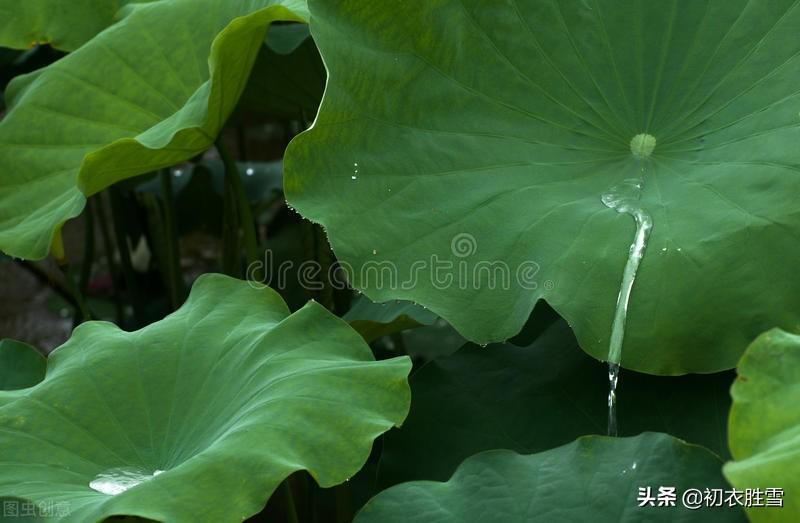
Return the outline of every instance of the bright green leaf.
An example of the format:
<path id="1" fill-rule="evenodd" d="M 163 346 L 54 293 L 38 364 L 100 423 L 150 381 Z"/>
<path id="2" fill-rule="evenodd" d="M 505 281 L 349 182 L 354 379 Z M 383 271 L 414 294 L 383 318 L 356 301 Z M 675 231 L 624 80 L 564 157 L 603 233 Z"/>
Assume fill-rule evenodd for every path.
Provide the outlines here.
<path id="1" fill-rule="evenodd" d="M 407 380 L 411 365 L 407 357 L 376 362 L 366 344 L 347 324 L 313 302 L 292 315 L 277 293 L 267 288 L 255 289 L 250 284 L 219 275 L 204 275 L 196 283 L 186 304 L 166 319 L 129 334 L 106 322 L 87 322 L 78 327 L 69 341 L 50 354 L 46 379 L 30 390 L 0 393 L 0 497 L 16 497 L 38 502 L 67 503 L 71 513 L 61 521 L 97 521 L 112 515 L 133 515 L 163 521 L 239 521 L 259 511 L 278 484 L 292 472 L 306 468 L 323 488 L 343 482 L 360 469 L 369 455 L 373 439 L 404 419 L 410 402 Z M 103 493 L 122 486 L 124 476 L 141 483 L 115 495 Z"/>
<path id="2" fill-rule="evenodd" d="M 410 414 L 402 428 L 387 435 L 384 441 L 379 480 L 385 486 L 414 479 L 446 480 L 464 458 L 482 451 L 501 448 L 523 453 L 540 452 L 569 442 L 584 434 L 606 434 L 608 382 L 606 365 L 591 358 L 578 348 L 574 335 L 562 320 L 548 327 L 529 347 L 518 347 L 508 343 L 482 347 L 467 345 L 451 356 L 438 358 L 411 375 L 412 405 Z M 731 372 L 677 377 L 657 377 L 624 370 L 620 375 L 617 389 L 619 430 L 621 435 L 634 435 L 646 431 L 666 432 L 690 442 L 703 445 L 723 457 L 728 457 L 726 422 L 730 400 L 728 392 L 733 376 Z"/>
<path id="3" fill-rule="evenodd" d="M 368 503 L 356 517 L 356 523 L 425 522 L 552 522 L 556 521 L 629 522 L 654 521 L 684 522 L 693 521 L 744 521 L 741 509 L 721 507 L 690 510 L 683 507 L 679 498 L 675 507 L 638 506 L 638 489 L 649 487 L 656 498 L 660 486 L 675 487 L 679 497 L 686 488 L 725 488 L 719 459 L 701 447 L 690 445 L 665 434 L 646 433 L 632 438 L 584 437 L 564 446 L 537 454 L 522 455 L 506 450 L 494 450 L 475 455 L 463 462 L 448 482 L 417 481 L 401 484 L 380 493 Z"/>
<path id="4" fill-rule="evenodd" d="M 755 522 L 800 521 L 800 420 L 800 336 L 774 329 L 757 338 L 744 354 L 737 368 L 738 376 L 731 390 L 733 401 L 729 419 L 730 448 L 735 461 L 727 463 L 724 468 L 724 474 L 732 484 L 741 489 L 761 489 L 764 495 L 767 488 L 784 489 L 783 499 L 776 495 L 770 496 L 774 502 L 783 501 L 783 507 L 754 507 L 748 510 L 748 517 Z M 761 501 L 766 504 L 766 494 Z"/>
<path id="5" fill-rule="evenodd" d="M 278 20 L 302 21 L 308 16 L 304 0 L 169 0 L 133 6 L 125 18 L 73 53 L 42 70 L 14 80 L 7 91 L 10 110 L 0 124 L 0 250 L 25 259 L 45 257 L 54 232 L 65 221 L 79 214 L 87 197 L 120 180 L 184 161 L 209 148 L 238 100 L 270 22 Z"/>
<path id="6" fill-rule="evenodd" d="M 30 387 L 38 383 L 44 378 L 46 365 L 46 361 L 43 355 L 33 347 L 25 343 L 3 338 L 0 342 L 0 391 L 16 390 Z"/>
<path id="7" fill-rule="evenodd" d="M 800 278 L 788 259 L 800 258 L 800 212 L 791 195 L 800 193 L 800 116 L 800 4 L 793 0 L 623 0 L 519 0 L 512 2 L 449 0 L 377 2 L 312 0 L 313 34 L 331 76 L 314 128 L 294 140 L 286 156 L 286 190 L 291 204 L 307 217 L 326 226 L 337 258 L 353 266 L 353 284 L 375 301 L 406 299 L 426 305 L 477 344 L 505 340 L 519 331 L 537 300 L 544 298 L 574 327 L 582 348 L 597 358 L 606 359 L 613 313 L 634 229 L 634 219 L 605 207 L 600 196 L 622 180 L 641 175 L 645 179 L 642 201 L 655 223 L 632 293 L 622 362 L 625 367 L 660 375 L 732 369 L 747 344 L 759 333 L 776 325 L 794 329 L 800 312 Z M 393 262 L 399 281 L 414 284 L 379 285 L 360 269 L 368 262 Z M 482 262 L 504 264 L 510 285 L 479 266 Z M 642 157 L 654 143 L 632 139 L 644 132 L 656 139 L 651 156 Z M 433 276 L 433 259 L 453 265 Z"/>

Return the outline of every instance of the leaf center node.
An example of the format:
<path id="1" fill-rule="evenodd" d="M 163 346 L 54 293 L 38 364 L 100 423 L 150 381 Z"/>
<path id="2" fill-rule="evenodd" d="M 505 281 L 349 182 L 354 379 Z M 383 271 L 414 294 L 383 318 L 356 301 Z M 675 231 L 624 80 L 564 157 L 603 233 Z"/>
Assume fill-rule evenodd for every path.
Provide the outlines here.
<path id="1" fill-rule="evenodd" d="M 651 134 L 641 133 L 633 137 L 630 143 L 631 150 L 634 155 L 640 157 L 649 157 L 656 146 L 656 139 Z"/>

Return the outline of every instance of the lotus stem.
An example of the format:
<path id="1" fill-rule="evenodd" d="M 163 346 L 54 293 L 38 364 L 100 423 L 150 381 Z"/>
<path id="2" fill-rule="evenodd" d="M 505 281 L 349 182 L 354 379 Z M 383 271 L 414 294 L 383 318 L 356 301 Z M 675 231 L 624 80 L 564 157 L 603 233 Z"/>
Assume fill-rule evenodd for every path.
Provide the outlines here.
<path id="1" fill-rule="evenodd" d="M 164 169 L 159 173 L 163 199 L 163 211 L 165 231 L 166 277 L 168 284 L 170 303 L 173 310 L 177 309 L 182 303 L 184 291 L 180 263 L 180 247 L 177 226 L 177 215 L 175 207 L 173 186 L 171 173 L 169 169 Z"/>
<path id="2" fill-rule="evenodd" d="M 236 241 L 230 238 L 226 248 L 235 249 L 236 259 L 235 277 L 240 274 L 238 231 L 240 227 L 243 235 L 245 249 L 248 266 L 259 260 L 257 235 L 251 208 L 243 187 L 240 174 L 235 160 L 231 155 L 221 136 L 216 140 L 216 147 L 225 168 L 225 213 L 226 223 L 223 224 L 224 234 L 235 235 Z M 227 265 L 226 272 L 235 268 L 230 265 L 233 261 L 233 255 L 227 252 L 223 254 L 223 266 Z"/>

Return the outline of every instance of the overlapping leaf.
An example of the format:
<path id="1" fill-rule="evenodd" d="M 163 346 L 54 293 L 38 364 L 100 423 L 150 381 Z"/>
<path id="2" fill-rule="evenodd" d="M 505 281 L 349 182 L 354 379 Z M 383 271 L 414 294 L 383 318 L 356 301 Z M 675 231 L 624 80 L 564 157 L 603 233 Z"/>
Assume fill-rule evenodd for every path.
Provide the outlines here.
<path id="1" fill-rule="evenodd" d="M 385 303 L 374 303 L 362 295 L 343 317 L 370 343 L 382 336 L 405 330 L 433 324 L 438 318 L 430 311 L 410 302 L 396 301 Z"/>
<path id="2" fill-rule="evenodd" d="M 775 329 L 760 336 L 748 349 L 737 367 L 738 377 L 731 391 L 733 402 L 729 419 L 730 448 L 735 461 L 727 463 L 724 468 L 725 475 L 733 485 L 742 489 L 760 489 L 759 505 L 748 509 L 748 517 L 755 522 L 778 522 L 799 520 L 800 516 L 800 413 L 797 406 L 800 401 L 800 336 Z M 777 489 L 774 494 L 767 495 L 766 489 Z"/>
<path id="3" fill-rule="evenodd" d="M 418 481 L 401 484 L 382 492 L 368 502 L 356 518 L 357 523 L 420 522 L 550 522 L 557 521 L 630 522 L 653 521 L 685 522 L 692 521 L 745 521 L 744 515 L 738 507 L 700 508 L 694 511 L 685 508 L 677 498 L 675 506 L 639 506 L 639 488 L 649 488 L 654 503 L 660 487 L 675 487 L 676 498 L 687 489 L 722 488 L 726 486 L 720 471 L 720 460 L 702 447 L 690 445 L 665 434 L 647 433 L 632 438 L 583 437 L 570 444 L 538 454 L 522 455 L 506 450 L 494 450 L 475 455 L 463 462 L 448 482 Z"/>
<path id="4" fill-rule="evenodd" d="M 607 425 L 607 405 L 608 384 L 606 366 L 582 353 L 567 325 L 560 321 L 547 328 L 529 347 L 518 347 L 509 343 L 480 347 L 468 344 L 451 356 L 439 358 L 427 364 L 412 376 L 412 409 L 402 428 L 387 435 L 382 452 L 379 481 L 384 486 L 414 479 L 446 480 L 461 461 L 478 452 L 501 448 L 523 453 L 541 452 L 569 442 L 585 434 L 605 434 Z M 701 444 L 723 457 L 728 457 L 726 423 L 730 401 L 728 390 L 733 379 L 732 373 L 675 377 L 655 377 L 624 370 L 620 376 L 618 386 L 618 424 L 621 435 L 634 435 L 644 431 L 666 432 L 695 444 Z"/>
<path id="5" fill-rule="evenodd" d="M 405 418 L 410 398 L 406 379 L 411 366 L 407 357 L 376 362 L 366 344 L 347 324 L 313 302 L 292 315 L 278 295 L 270 289 L 253 289 L 249 284 L 216 274 L 199 278 L 187 303 L 172 315 L 141 330 L 127 334 L 109 323 L 89 322 L 78 327 L 70 340 L 50 354 L 47 376 L 39 385 L 22 391 L 0 392 L 0 498 L 16 498 L 38 503 L 59 503 L 69 512 L 56 521 L 98 521 L 113 515 L 132 515 L 162 521 L 239 521 L 259 511 L 278 484 L 293 471 L 307 469 L 323 488 L 343 482 L 361 468 L 369 454 L 373 439 Z"/>
<path id="6" fill-rule="evenodd" d="M 88 196 L 120 180 L 180 162 L 208 149 L 237 102 L 270 22 L 278 20 L 303 21 L 307 16 L 304 0 L 166 0 L 129 7 L 127 16 L 81 48 L 41 71 L 15 79 L 6 93 L 11 109 L 0 123 L 0 250 L 23 258 L 40 258 L 46 256 L 54 232 L 68 219 L 80 213 Z"/>
<path id="7" fill-rule="evenodd" d="M 337 257 L 353 266 L 353 283 L 375 301 L 406 299 L 426 305 L 476 343 L 505 340 L 518 332 L 538 299 L 546 299 L 574 328 L 582 348 L 597 358 L 605 358 L 622 272 L 634 232 L 634 219 L 604 207 L 600 196 L 623 179 L 641 176 L 645 182 L 642 201 L 655 223 L 632 295 L 622 361 L 625 367 L 663 375 L 731 369 L 749 341 L 767 328 L 796 326 L 800 309 L 800 279 L 786 259 L 800 258 L 800 211 L 788 194 L 800 193 L 800 159 L 795 151 L 800 140 L 800 38 L 800 4 L 793 0 L 673 0 L 653 3 L 642 0 L 519 0 L 496 3 L 462 0 L 370 2 L 313 0 L 313 33 L 331 76 L 314 128 L 294 140 L 286 156 L 286 190 L 290 201 L 303 215 L 326 226 Z M 394 263 L 398 284 L 380 284 L 360 270 L 366 263 Z M 634 156 L 629 142 L 641 132 L 657 139 L 651 157 Z"/>
<path id="8" fill-rule="evenodd" d="M 46 363 L 44 356 L 33 347 L 24 343 L 3 338 L 0 342 L 0 391 L 21 389 L 33 386 L 44 378 Z"/>

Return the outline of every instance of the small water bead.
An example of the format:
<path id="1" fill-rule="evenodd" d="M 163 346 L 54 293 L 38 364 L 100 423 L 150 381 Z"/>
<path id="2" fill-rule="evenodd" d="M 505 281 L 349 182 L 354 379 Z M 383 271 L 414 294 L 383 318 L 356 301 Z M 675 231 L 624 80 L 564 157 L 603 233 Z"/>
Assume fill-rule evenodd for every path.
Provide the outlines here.
<path id="1" fill-rule="evenodd" d="M 356 180 L 357 178 L 357 176 L 356 175 L 352 175 L 351 178 L 352 180 Z"/>
<path id="2" fill-rule="evenodd" d="M 183 171 L 180 169 L 176 169 L 174 172 L 174 176 L 177 178 L 181 177 L 183 175 Z"/>
<path id="3" fill-rule="evenodd" d="M 253 176 L 255 172 L 253 168 L 252 167 L 248 167 L 246 170 L 246 175 L 249 176 Z"/>
<path id="4" fill-rule="evenodd" d="M 122 467 L 120 468 L 114 468 L 99 474 L 89 483 L 89 487 L 98 492 L 108 495 L 117 495 L 151 479 L 163 472 L 162 470 L 156 470 L 150 473 L 138 468 L 132 467 Z"/>

